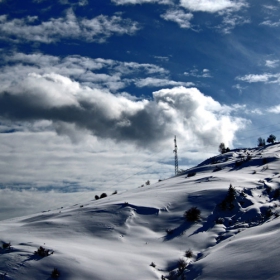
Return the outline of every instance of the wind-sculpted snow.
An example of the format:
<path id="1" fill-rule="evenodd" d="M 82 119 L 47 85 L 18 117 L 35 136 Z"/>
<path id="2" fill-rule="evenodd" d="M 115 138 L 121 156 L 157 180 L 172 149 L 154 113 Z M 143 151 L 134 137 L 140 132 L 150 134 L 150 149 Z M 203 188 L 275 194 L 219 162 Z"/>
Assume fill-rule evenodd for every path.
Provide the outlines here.
<path id="1" fill-rule="evenodd" d="M 99 200 L 94 200 L 95 193 L 88 201 L 83 201 L 79 204 L 10 220 L 2 221 L 0 227 L 0 279 L 26 280 L 51 279 L 52 269 L 57 268 L 60 273 L 59 279 L 83 280 L 94 279 L 138 280 L 159 279 L 229 279 L 279 279 L 280 269 L 278 262 L 280 252 L 278 244 L 280 225 L 280 180 L 279 143 L 262 148 L 236 150 L 209 159 L 175 177 L 151 185 L 106 197 Z M 201 211 L 200 218 L 195 222 L 186 221 L 183 214 L 192 207 L 196 207 Z M 35 253 L 39 249 L 50 253 L 41 256 Z M 186 250 L 192 253 L 186 257 Z M 181 266 L 177 266 L 180 259 Z"/>

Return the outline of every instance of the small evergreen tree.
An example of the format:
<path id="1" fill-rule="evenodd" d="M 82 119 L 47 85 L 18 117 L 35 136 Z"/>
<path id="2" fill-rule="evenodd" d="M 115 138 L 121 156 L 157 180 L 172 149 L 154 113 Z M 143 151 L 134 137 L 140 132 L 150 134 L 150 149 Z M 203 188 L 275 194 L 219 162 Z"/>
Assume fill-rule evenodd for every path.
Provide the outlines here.
<path id="1" fill-rule="evenodd" d="M 230 184 L 227 194 L 223 201 L 219 204 L 220 208 L 225 211 L 225 210 L 229 209 L 227 210 L 232 210 L 234 207 L 234 203 L 233 203 L 236 197 L 236 191 L 234 187 Z"/>
<path id="2" fill-rule="evenodd" d="M 190 249 L 185 252 L 185 257 L 189 258 L 193 258 L 194 256 L 193 251 L 192 253 L 192 249 L 191 251 Z"/>
<path id="3" fill-rule="evenodd" d="M 51 277 L 54 279 L 58 279 L 60 275 L 60 273 L 57 268 L 54 268 L 51 274 Z"/>
<path id="4" fill-rule="evenodd" d="M 219 148 L 219 152 L 222 153 L 223 153 L 223 152 L 225 149 L 225 144 L 224 143 L 220 143 Z"/>
<path id="5" fill-rule="evenodd" d="M 235 199 L 236 195 L 236 191 L 232 185 L 230 183 L 230 186 L 228 190 L 227 198 L 230 203 L 232 203 Z"/>
<path id="6" fill-rule="evenodd" d="M 267 143 L 272 143 L 273 144 L 276 140 L 276 135 L 275 137 L 272 133 L 267 139 Z"/>
<path id="7" fill-rule="evenodd" d="M 258 147 L 266 146 L 265 145 L 265 139 L 264 139 L 260 137 L 258 139 Z"/>
<path id="8" fill-rule="evenodd" d="M 221 143 L 219 146 L 219 151 L 222 155 L 223 154 L 230 151 L 230 150 L 227 146 L 227 149 L 224 143 Z"/>
<path id="9" fill-rule="evenodd" d="M 190 210 L 185 211 L 184 216 L 186 220 L 190 222 L 194 222 L 199 221 L 201 217 L 200 216 L 201 211 L 196 207 L 193 207 L 189 209 Z"/>
<path id="10" fill-rule="evenodd" d="M 186 261 L 183 259 L 179 259 L 178 264 L 178 269 L 180 274 L 182 274 L 187 266 L 188 265 Z"/>
<path id="11" fill-rule="evenodd" d="M 106 193 L 102 193 L 100 196 L 100 199 L 107 197 L 107 194 Z"/>
<path id="12" fill-rule="evenodd" d="M 2 247 L 4 249 L 11 249 L 11 243 L 9 242 L 10 243 L 3 242 Z"/>

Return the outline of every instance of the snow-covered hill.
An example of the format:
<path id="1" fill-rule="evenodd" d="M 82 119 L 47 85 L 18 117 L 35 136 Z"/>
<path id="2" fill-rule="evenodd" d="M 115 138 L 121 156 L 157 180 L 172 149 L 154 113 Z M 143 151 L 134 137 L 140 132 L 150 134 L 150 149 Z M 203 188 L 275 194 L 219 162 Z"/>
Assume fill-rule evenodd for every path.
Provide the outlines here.
<path id="1" fill-rule="evenodd" d="M 147 186 L 97 200 L 92 196 L 87 202 L 34 215 L 2 221 L 0 225 L 0 246 L 9 248 L 0 248 L 0 279 L 29 280 L 52 279 L 51 274 L 55 267 L 60 272 L 58 279 L 82 280 L 95 279 L 137 280 L 162 279 L 280 279 L 280 267 L 278 261 L 280 254 L 279 236 L 280 232 L 280 154 L 280 144 L 275 144 L 262 148 L 235 150 L 208 160 L 178 176 Z M 187 221 L 183 214 L 194 206 L 201 211 L 200 220 L 193 222 Z M 41 246 L 46 250 L 46 257 L 34 253 Z"/>

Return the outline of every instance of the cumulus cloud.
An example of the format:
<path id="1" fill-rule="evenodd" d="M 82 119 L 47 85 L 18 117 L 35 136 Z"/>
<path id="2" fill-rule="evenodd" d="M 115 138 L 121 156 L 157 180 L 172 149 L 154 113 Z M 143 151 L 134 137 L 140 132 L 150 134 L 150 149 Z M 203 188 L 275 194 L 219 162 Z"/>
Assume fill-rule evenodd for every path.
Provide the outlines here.
<path id="1" fill-rule="evenodd" d="M 49 44 L 52 43 L 57 42 L 63 39 L 77 39 L 92 42 L 97 42 L 101 43 L 105 42 L 108 37 L 115 35 L 133 35 L 139 28 L 137 23 L 129 19 L 124 19 L 119 16 L 115 15 L 111 17 L 102 15 L 96 17 L 91 19 L 81 18 L 77 18 L 73 11 L 71 9 L 67 11 L 66 17 L 61 18 L 52 18 L 48 21 L 40 22 L 37 17 L 28 17 L 20 19 L 9 19 L 7 15 L 0 16 L 0 31 L 1 33 L 0 38 L 7 40 L 12 40 L 15 42 L 30 41 Z"/>
<path id="2" fill-rule="evenodd" d="M 165 13 L 166 14 L 161 15 L 162 18 L 168 21 L 172 21 L 177 23 L 181 28 L 187 28 L 185 29 L 191 28 L 191 24 L 190 22 L 193 17 L 194 16 L 190 13 L 186 13 L 182 10 L 170 10 Z"/>
<path id="3" fill-rule="evenodd" d="M 133 62 L 123 62 L 101 59 L 93 59 L 77 56 L 71 56 L 63 58 L 38 54 L 27 55 L 22 53 L 17 53 L 11 56 L 4 56 L 2 70 L 0 76 L 1 85 L 0 98 L 0 115 L 8 120 L 35 121 L 47 120 L 52 122 L 56 131 L 62 134 L 72 135 L 75 128 L 82 130 L 86 133 L 90 133 L 98 137 L 130 142 L 142 147 L 151 146 L 158 142 L 164 142 L 167 135 L 176 133 L 178 126 L 184 127 L 182 120 L 177 113 L 186 110 L 193 102 L 198 104 L 205 100 L 211 100 L 219 110 L 212 110 L 213 119 L 218 118 L 223 111 L 225 119 L 236 121 L 231 119 L 223 106 L 193 88 L 185 88 L 193 85 L 190 83 L 174 81 L 164 78 L 158 78 L 150 75 L 164 75 L 168 72 L 160 67 L 150 64 L 140 64 Z M 133 83 L 139 87 L 155 86 L 160 87 L 171 86 L 175 88 L 162 91 L 154 92 L 152 100 L 138 99 L 129 94 L 112 94 L 112 89 L 121 88 L 119 84 Z M 127 82 L 129 74 L 145 72 L 148 77 Z M 177 100 L 177 97 L 181 100 L 176 108 L 169 108 L 171 99 Z M 209 69 L 204 69 L 198 74 L 209 75 Z M 103 68 L 108 69 L 112 74 L 99 73 Z M 158 97 L 164 96 L 163 92 L 169 96 L 163 99 Z M 173 118 L 168 112 L 174 111 Z M 204 111 L 201 118 L 208 115 Z M 97 69 L 98 73 L 93 73 Z M 112 84 L 108 87 L 108 82 Z"/>
<path id="4" fill-rule="evenodd" d="M 229 117 L 228 108 L 219 104 L 211 98 L 203 95 L 200 91 L 194 88 L 176 87 L 172 89 L 165 89 L 153 93 L 153 100 L 134 100 L 123 95 L 114 95 L 108 91 L 84 86 L 75 81 L 56 73 L 44 74 L 31 73 L 19 80 L 15 80 L 7 87 L 1 89 L 0 96 L 0 113 L 3 118 L 10 120 L 37 121 L 42 120 L 48 120 L 54 123 L 60 122 L 60 131 L 64 124 L 69 124 L 101 138 L 110 139 L 119 142 L 125 141 L 141 147 L 152 148 L 163 142 L 173 134 L 191 135 L 211 145 L 222 139 L 226 142 L 232 142 L 235 132 L 244 125 L 241 119 Z M 67 134 L 69 126 L 62 131 Z"/>
<path id="5" fill-rule="evenodd" d="M 189 10 L 194 12 L 198 12 L 199 11 L 212 13 L 219 12 L 226 10 L 235 10 L 235 11 L 240 9 L 244 6 L 246 6 L 246 5 L 245 1 L 239 0 L 241 1 L 235 0 L 237 1 L 231 0 L 221 0 L 217 1 L 213 0 L 180 0 L 180 2 L 181 6 Z"/>
<path id="6" fill-rule="evenodd" d="M 172 89 L 164 89 L 154 92 L 154 98 L 160 108 L 164 109 L 169 116 L 171 116 L 177 120 L 178 130 L 185 135 L 190 140 L 195 139 L 207 146 L 219 142 L 220 136 L 227 143 L 230 145 L 234 137 L 235 132 L 244 126 L 246 122 L 244 119 L 231 117 L 229 113 L 236 109 L 224 106 L 210 97 L 205 95 L 195 88 L 176 87 Z M 226 128 L 228 124 L 230 127 Z"/>

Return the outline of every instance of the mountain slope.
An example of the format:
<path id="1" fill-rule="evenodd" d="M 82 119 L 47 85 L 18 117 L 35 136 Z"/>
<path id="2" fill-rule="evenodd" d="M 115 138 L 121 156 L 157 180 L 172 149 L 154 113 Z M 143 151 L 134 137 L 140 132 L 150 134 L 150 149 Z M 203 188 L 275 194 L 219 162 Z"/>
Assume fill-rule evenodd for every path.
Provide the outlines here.
<path id="1" fill-rule="evenodd" d="M 280 225 L 279 181 L 280 151 L 279 144 L 263 148 L 235 150 L 208 160 L 178 176 L 147 186 L 107 197 L 97 201 L 93 200 L 77 205 L 19 218 L 2 221 L 0 227 L 0 241 L 4 244 L 10 242 L 13 248 L 0 249 L 0 271 L 5 279 L 52 279 L 50 275 L 55 267 L 60 271 L 59 279 L 161 279 L 162 275 L 168 279 L 243 279 L 279 279 L 280 268 L 276 263 L 280 254 L 278 238 Z M 197 207 L 201 212 L 201 219 L 196 222 L 189 222 L 184 217 L 184 213 L 192 207 Z M 41 246 L 53 253 L 43 257 L 33 253 Z M 184 257 L 187 250 L 192 250 L 193 257 Z M 228 192 L 231 183 L 232 197 Z M 178 270 L 178 262 L 181 258 L 181 266 Z"/>

